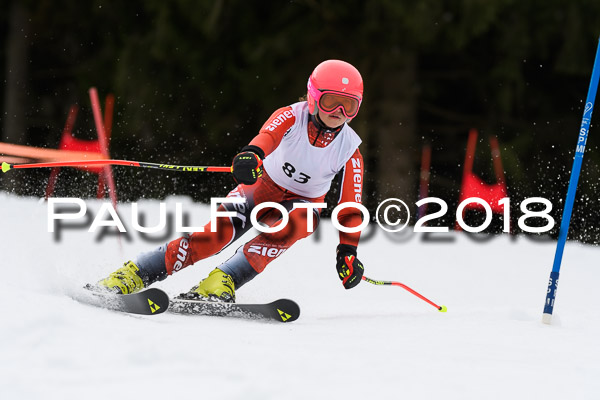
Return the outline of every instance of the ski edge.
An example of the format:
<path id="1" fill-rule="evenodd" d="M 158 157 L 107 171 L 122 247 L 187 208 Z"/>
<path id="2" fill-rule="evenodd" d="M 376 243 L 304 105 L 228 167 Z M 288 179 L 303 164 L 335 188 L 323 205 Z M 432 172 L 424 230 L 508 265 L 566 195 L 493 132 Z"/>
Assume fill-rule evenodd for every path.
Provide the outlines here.
<path id="1" fill-rule="evenodd" d="M 300 308 L 295 301 L 288 299 L 279 299 L 269 303 L 229 303 L 211 302 L 199 300 L 177 299 L 178 298 L 171 299 L 168 311 L 171 313 L 183 315 L 197 315 L 223 317 L 232 317 L 255 320 L 266 320 L 286 323 L 295 321 L 300 317 Z"/>
<path id="2" fill-rule="evenodd" d="M 96 291 L 88 287 L 84 287 L 84 295 L 73 297 L 75 300 L 85 304 L 114 311 L 139 315 L 155 315 L 163 313 L 169 308 L 169 297 L 167 293 L 160 289 L 156 288 L 149 288 L 136 293 L 123 295 Z"/>

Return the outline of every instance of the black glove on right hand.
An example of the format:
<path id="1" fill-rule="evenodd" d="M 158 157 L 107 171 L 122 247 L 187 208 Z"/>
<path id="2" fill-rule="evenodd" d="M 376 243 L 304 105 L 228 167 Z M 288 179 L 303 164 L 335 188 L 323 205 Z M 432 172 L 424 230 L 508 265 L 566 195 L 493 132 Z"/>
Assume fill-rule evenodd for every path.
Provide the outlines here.
<path id="1" fill-rule="evenodd" d="M 339 276 L 345 289 L 351 289 L 360 283 L 364 272 L 364 268 L 361 262 L 356 257 L 356 247 L 354 246 L 343 244 L 337 246 L 336 261 L 336 268 Z"/>
<path id="2" fill-rule="evenodd" d="M 262 160 L 255 152 L 245 151 L 236 155 L 233 160 L 232 169 L 233 178 L 237 184 L 242 184 L 251 185 L 255 183 L 260 176 L 262 176 Z"/>

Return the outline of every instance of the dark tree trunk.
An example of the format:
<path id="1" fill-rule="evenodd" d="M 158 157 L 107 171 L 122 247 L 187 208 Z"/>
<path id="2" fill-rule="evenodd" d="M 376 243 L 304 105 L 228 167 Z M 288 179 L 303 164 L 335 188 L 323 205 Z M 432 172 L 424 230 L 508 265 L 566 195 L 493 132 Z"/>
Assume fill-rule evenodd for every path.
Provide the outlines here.
<path id="1" fill-rule="evenodd" d="M 417 129 L 416 122 L 416 104 L 417 100 L 416 81 L 416 54 L 411 51 L 399 51 L 400 54 L 394 55 L 385 69 L 390 75 L 380 76 L 377 83 L 379 95 L 377 99 L 378 109 L 373 111 L 377 116 L 377 129 L 376 134 L 378 145 L 377 154 L 373 154 L 377 159 L 377 172 L 378 178 L 377 189 L 379 200 L 394 197 L 402 199 L 411 207 L 416 197 L 415 149 Z"/>
<path id="2" fill-rule="evenodd" d="M 1 140 L 11 143 L 22 143 L 26 136 L 26 116 L 28 56 L 28 44 L 29 22 L 27 10 L 22 1 L 13 1 L 10 10 L 10 25 L 6 45 L 7 53 L 5 71 L 5 79 L 6 83 L 4 103 L 5 109 L 2 130 L 3 134 Z M 3 179 L 3 187 L 7 190 L 12 191 L 17 187 L 16 176 L 11 176 L 11 179 Z"/>

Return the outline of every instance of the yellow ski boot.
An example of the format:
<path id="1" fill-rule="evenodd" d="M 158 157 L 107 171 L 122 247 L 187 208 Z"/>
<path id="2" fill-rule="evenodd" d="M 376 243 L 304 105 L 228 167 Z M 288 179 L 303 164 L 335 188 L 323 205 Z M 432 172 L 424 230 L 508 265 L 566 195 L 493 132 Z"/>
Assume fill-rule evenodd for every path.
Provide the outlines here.
<path id="1" fill-rule="evenodd" d="M 231 276 L 217 268 L 210 273 L 209 276 L 200 282 L 199 285 L 195 286 L 187 293 L 181 295 L 180 298 L 191 299 L 199 299 L 211 301 L 218 301 L 230 303 L 235 303 L 235 285 Z"/>
<path id="2" fill-rule="evenodd" d="M 97 286 L 108 289 L 110 291 L 119 294 L 129 294 L 138 292 L 147 286 L 139 274 L 140 271 L 136 264 L 131 261 L 125 262 L 124 266 L 112 273 L 105 279 L 98 282 Z"/>

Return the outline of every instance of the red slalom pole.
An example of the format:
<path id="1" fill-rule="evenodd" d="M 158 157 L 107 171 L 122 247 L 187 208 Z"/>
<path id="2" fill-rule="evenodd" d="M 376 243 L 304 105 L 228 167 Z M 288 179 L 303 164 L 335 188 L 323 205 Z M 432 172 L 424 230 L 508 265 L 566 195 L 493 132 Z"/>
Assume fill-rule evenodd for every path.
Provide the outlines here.
<path id="1" fill-rule="evenodd" d="M 168 171 L 189 172 L 231 172 L 231 167 L 211 166 L 187 166 L 164 164 L 152 163 L 124 160 L 118 160 L 107 159 L 103 160 L 92 160 L 70 161 L 65 161 L 34 163 L 12 164 L 6 162 L 2 162 L 2 172 L 5 173 L 13 169 L 40 168 L 63 167 L 81 167 L 103 165 L 115 165 L 146 168 L 157 169 Z"/>
<path id="2" fill-rule="evenodd" d="M 375 285 L 380 285 L 397 286 L 401 287 L 419 298 L 433 306 L 440 312 L 447 312 L 447 306 L 439 306 L 433 302 L 417 292 L 409 287 L 399 282 L 391 281 L 379 281 L 371 279 L 363 275 L 362 280 Z"/>

